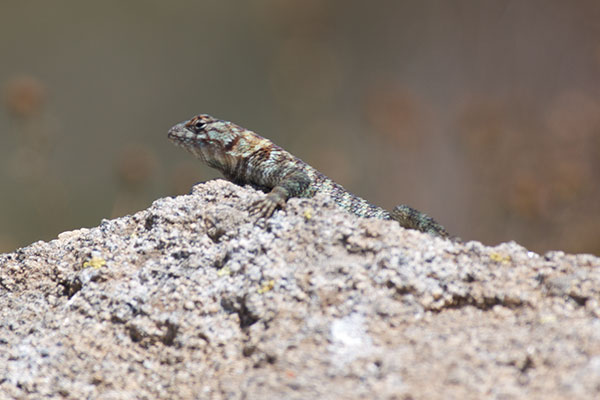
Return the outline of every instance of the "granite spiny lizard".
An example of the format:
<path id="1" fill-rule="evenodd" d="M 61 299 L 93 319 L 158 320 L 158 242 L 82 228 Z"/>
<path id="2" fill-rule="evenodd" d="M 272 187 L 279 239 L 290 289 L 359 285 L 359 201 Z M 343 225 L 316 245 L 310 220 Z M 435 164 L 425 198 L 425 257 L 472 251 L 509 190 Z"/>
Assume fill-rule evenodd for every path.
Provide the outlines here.
<path id="1" fill-rule="evenodd" d="M 269 218 L 277 208 L 284 208 L 286 201 L 292 197 L 313 197 L 318 191 L 327 194 L 341 208 L 360 217 L 397 220 L 402 227 L 429 233 L 436 236 L 449 237 L 444 227 L 425 214 L 406 205 L 398 205 L 390 212 L 371 204 L 365 200 L 354 195 L 312 167 L 267 139 L 260 136 L 231 122 L 220 120 L 204 113 L 174 126 L 168 131 L 168 138 L 177 145 L 186 149 L 209 166 L 222 172 L 227 179 L 238 184 L 250 184 L 267 192 L 266 197 L 252 206 L 251 212 Z"/>

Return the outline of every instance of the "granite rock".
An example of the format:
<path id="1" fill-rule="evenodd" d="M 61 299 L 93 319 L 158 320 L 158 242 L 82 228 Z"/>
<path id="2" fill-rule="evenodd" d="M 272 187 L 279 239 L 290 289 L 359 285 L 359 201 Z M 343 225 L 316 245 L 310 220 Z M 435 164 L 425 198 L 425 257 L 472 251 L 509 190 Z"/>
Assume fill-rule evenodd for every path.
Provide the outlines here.
<path id="1" fill-rule="evenodd" d="M 339 210 L 327 198 L 293 199 L 267 221 L 248 215 L 248 206 L 263 195 L 253 189 L 218 180 L 196 185 L 190 195 L 159 199 L 150 208 L 130 216 L 102 221 L 101 226 L 62 233 L 52 242 L 38 242 L 14 252 L 0 255 L 0 398 L 206 399 L 451 399 L 600 398 L 600 259 L 591 255 L 570 255 L 559 252 L 538 255 L 513 242 L 490 247 L 477 242 L 454 242 L 403 229 L 392 221 L 361 219 Z"/>

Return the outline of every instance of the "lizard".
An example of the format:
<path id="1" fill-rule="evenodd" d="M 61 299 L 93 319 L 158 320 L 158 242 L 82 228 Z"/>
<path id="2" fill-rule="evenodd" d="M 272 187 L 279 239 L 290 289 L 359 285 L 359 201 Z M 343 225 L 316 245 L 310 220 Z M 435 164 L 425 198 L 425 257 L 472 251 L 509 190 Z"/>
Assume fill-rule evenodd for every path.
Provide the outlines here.
<path id="1" fill-rule="evenodd" d="M 353 194 L 311 166 L 264 137 L 231 122 L 215 118 L 207 114 L 201 114 L 173 126 L 168 132 L 168 138 L 176 145 L 184 148 L 210 167 L 217 169 L 229 180 L 240 185 L 249 184 L 266 192 L 266 196 L 250 207 L 250 212 L 265 218 L 270 217 L 276 209 L 284 209 L 288 199 L 294 197 L 309 198 L 320 192 L 325 193 L 341 208 L 360 217 L 397 221 L 402 227 L 428 233 L 434 236 L 446 238 L 448 234 L 444 227 L 426 214 L 406 205 L 399 205 L 389 212 Z"/>

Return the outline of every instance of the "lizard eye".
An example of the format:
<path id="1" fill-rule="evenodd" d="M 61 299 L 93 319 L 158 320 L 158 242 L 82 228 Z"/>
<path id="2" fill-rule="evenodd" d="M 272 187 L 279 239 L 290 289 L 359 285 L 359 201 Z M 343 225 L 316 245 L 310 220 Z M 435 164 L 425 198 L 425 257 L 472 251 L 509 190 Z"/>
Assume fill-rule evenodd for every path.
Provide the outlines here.
<path id="1" fill-rule="evenodd" d="M 204 129 L 206 127 L 207 123 L 201 120 L 197 120 L 194 124 L 194 128 L 196 131 L 200 131 Z"/>

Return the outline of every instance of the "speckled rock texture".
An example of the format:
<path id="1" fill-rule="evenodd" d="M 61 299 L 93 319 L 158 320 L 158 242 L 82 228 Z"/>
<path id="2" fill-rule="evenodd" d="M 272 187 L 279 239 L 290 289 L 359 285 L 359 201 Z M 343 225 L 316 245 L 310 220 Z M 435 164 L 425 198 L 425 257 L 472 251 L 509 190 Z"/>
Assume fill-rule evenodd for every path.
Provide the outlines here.
<path id="1" fill-rule="evenodd" d="M 489 248 L 477 242 L 459 243 L 400 228 L 395 222 L 360 219 L 339 210 L 325 198 L 290 200 L 286 209 L 263 221 L 248 215 L 248 206 L 264 194 L 217 179 L 194 187 L 192 195 L 157 200 L 150 208 L 131 216 L 103 221 L 99 227 L 66 232 L 51 242 L 38 242 L 14 252 L 0 255 L 0 398 L 205 399 L 600 399 L 600 259 L 589 255 L 567 255 L 558 251 L 539 256 L 512 242 Z"/>

